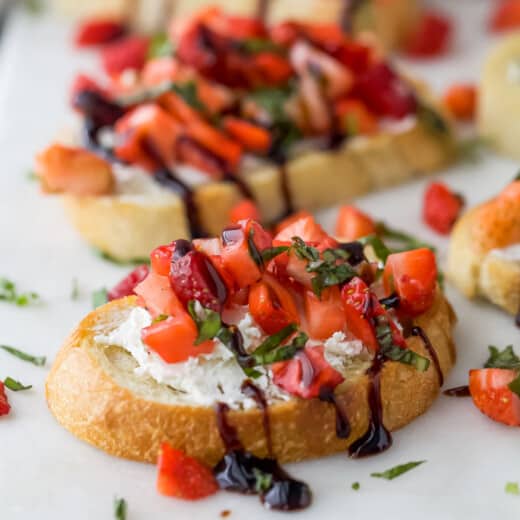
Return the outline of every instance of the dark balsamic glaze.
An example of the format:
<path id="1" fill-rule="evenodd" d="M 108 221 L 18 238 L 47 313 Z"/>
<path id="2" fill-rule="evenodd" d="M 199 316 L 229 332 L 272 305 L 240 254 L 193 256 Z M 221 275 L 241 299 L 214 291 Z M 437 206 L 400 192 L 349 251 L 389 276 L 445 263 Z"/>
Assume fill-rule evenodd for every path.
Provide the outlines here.
<path id="1" fill-rule="evenodd" d="M 368 372 L 369 380 L 368 401 L 370 412 L 369 425 L 366 433 L 352 444 L 349 448 L 349 455 L 353 458 L 359 458 L 380 453 L 391 447 L 392 443 L 392 438 L 390 433 L 385 427 L 383 423 L 383 412 L 381 398 L 380 375 L 384 362 L 379 355 L 376 355 Z"/>
<path id="2" fill-rule="evenodd" d="M 399 296 L 395 293 L 391 293 L 388 297 L 385 297 L 379 300 L 379 303 L 388 309 L 389 308 L 394 308 L 394 309 L 398 308 L 400 304 L 400 300 Z"/>
<path id="3" fill-rule="evenodd" d="M 265 23 L 267 16 L 269 5 L 269 0 L 257 0 L 256 17 L 261 21 Z"/>
<path id="4" fill-rule="evenodd" d="M 422 328 L 418 326 L 414 326 L 411 330 L 411 335 L 419 337 L 422 341 L 431 358 L 437 373 L 439 381 L 439 386 L 443 387 L 442 386 L 444 382 L 444 377 L 437 354 L 428 337 Z"/>
<path id="5" fill-rule="evenodd" d="M 343 5 L 341 10 L 339 23 L 341 27 L 344 32 L 348 33 L 352 31 L 352 22 L 356 11 L 362 4 L 365 0 L 343 0 Z"/>
<path id="6" fill-rule="evenodd" d="M 351 432 L 350 422 L 348 418 L 337 399 L 334 393 L 334 389 L 327 387 L 321 387 L 319 395 L 320 400 L 330 403 L 335 407 L 336 417 L 336 434 L 338 438 L 344 439 L 348 438 Z"/>
<path id="7" fill-rule="evenodd" d="M 470 394 L 470 390 L 468 385 L 464 385 L 462 386 L 456 387 L 448 389 L 443 392 L 444 395 L 454 397 L 468 397 L 472 394 Z"/>
<path id="8" fill-rule="evenodd" d="M 515 317 L 515 324 L 519 329 L 520 327 L 520 308 Z"/>
<path id="9" fill-rule="evenodd" d="M 345 251 L 349 254 L 347 261 L 351 266 L 355 267 L 362 262 L 367 260 L 364 254 L 364 247 L 362 243 L 357 241 L 342 243 L 339 244 L 339 248 Z"/>
<path id="10" fill-rule="evenodd" d="M 183 257 L 193 250 L 193 247 L 191 242 L 187 240 L 183 239 L 176 239 L 175 242 L 175 246 L 174 251 L 172 257 L 172 261 L 178 260 L 178 259 Z"/>
<path id="11" fill-rule="evenodd" d="M 235 429 L 227 420 L 227 413 L 230 407 L 220 402 L 217 406 L 217 425 L 226 449 L 226 453 L 213 469 L 214 474 L 218 484 L 221 489 L 248 494 L 259 494 L 263 504 L 270 509 L 285 511 L 291 511 L 303 509 L 309 506 L 312 500 L 312 495 L 309 487 L 305 483 L 294 479 L 280 467 L 277 461 L 271 458 L 260 458 L 244 450 L 239 440 Z M 266 489 L 258 489 L 259 473 L 263 478 L 264 482 L 267 478 L 271 481 L 265 484 Z"/>
<path id="12" fill-rule="evenodd" d="M 268 454 L 272 456 L 272 443 L 267 401 L 263 391 L 259 388 L 249 379 L 246 379 L 241 386 L 241 390 L 244 395 L 253 399 L 261 410 L 262 414 L 262 420 L 267 447 Z"/>

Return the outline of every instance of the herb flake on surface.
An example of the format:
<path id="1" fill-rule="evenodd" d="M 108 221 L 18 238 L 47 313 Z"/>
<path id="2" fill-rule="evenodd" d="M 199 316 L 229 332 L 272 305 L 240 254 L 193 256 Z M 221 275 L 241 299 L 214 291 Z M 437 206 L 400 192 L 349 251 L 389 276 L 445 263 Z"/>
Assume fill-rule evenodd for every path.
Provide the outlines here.
<path id="1" fill-rule="evenodd" d="M 387 470 L 380 472 L 371 473 L 371 476 L 377 478 L 381 478 L 389 480 L 392 480 L 409 471 L 422 464 L 427 461 L 423 460 L 421 461 L 414 461 L 399 465 L 393 467 Z"/>
<path id="2" fill-rule="evenodd" d="M 33 385 L 24 385 L 20 382 L 10 377 L 6 377 L 6 378 L 3 383 L 6 387 L 12 391 L 20 391 L 27 390 L 33 387 L 31 386 Z"/>
<path id="3" fill-rule="evenodd" d="M 46 361 L 46 356 L 35 356 L 31 355 L 13 347 L 5 345 L 0 345 L 0 349 L 1 349 L 20 359 L 31 363 L 37 366 L 44 366 Z"/>

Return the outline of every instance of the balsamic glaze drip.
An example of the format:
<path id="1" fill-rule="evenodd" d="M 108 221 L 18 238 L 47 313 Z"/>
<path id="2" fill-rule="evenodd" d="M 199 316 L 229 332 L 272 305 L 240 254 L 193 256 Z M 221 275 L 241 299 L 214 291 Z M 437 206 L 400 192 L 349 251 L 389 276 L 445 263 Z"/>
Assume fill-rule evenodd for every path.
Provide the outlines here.
<path id="1" fill-rule="evenodd" d="M 414 326 L 411 331 L 411 335 L 415 336 L 420 337 L 431 358 L 437 373 L 439 380 L 439 386 L 443 387 L 444 377 L 437 354 L 428 337 L 422 328 L 418 326 Z"/>
<path id="2" fill-rule="evenodd" d="M 268 406 L 266 398 L 262 390 L 255 385 L 250 379 L 246 379 L 241 386 L 241 390 L 244 395 L 253 399 L 256 403 L 262 412 L 262 419 L 264 431 L 266 437 L 266 441 L 268 453 L 270 456 L 272 453 L 272 443 L 268 410 Z"/>
<path id="3" fill-rule="evenodd" d="M 519 329 L 520 327 L 520 308 L 519 310 L 515 317 L 515 324 Z"/>
<path id="4" fill-rule="evenodd" d="M 190 241 L 183 239 L 176 239 L 175 242 L 175 246 L 174 251 L 172 257 L 172 261 L 178 260 L 178 259 L 183 257 L 194 249 Z"/>
<path id="5" fill-rule="evenodd" d="M 253 367 L 256 363 L 254 359 L 245 349 L 243 343 L 243 337 L 239 329 L 234 325 L 228 325 L 227 328 L 230 334 L 230 340 L 226 343 L 226 347 L 233 353 L 237 361 L 242 368 L 249 368 Z"/>
<path id="6" fill-rule="evenodd" d="M 351 432 L 350 422 L 348 418 L 337 399 L 334 393 L 334 389 L 327 387 L 321 387 L 319 395 L 320 400 L 330 403 L 335 407 L 336 417 L 336 434 L 338 438 L 344 439 L 348 438 Z"/>
<path id="7" fill-rule="evenodd" d="M 343 6 L 341 11 L 340 20 L 340 25 L 343 31 L 344 32 L 348 33 L 352 31 L 352 22 L 356 11 L 363 4 L 364 0 L 343 0 Z"/>
<path id="8" fill-rule="evenodd" d="M 290 187 L 289 183 L 289 179 L 286 162 L 284 161 L 278 163 L 278 167 L 279 171 L 281 192 L 284 202 L 285 207 L 285 211 L 281 218 L 284 218 L 290 215 L 294 212 L 294 205 Z"/>
<path id="9" fill-rule="evenodd" d="M 395 293 L 393 293 L 386 297 L 379 300 L 379 303 L 388 309 L 389 308 L 398 308 L 400 304 L 400 300 L 399 296 Z"/>
<path id="10" fill-rule="evenodd" d="M 261 501 L 267 508 L 284 511 L 300 510 L 309 506 L 312 499 L 310 488 L 303 482 L 294 479 L 280 467 L 277 461 L 271 458 L 260 458 L 244 450 L 238 438 L 236 430 L 227 422 L 227 413 L 230 407 L 220 402 L 217 406 L 217 423 L 221 437 L 226 448 L 226 453 L 213 469 L 214 474 L 218 484 L 221 489 L 248 494 L 260 494 Z"/>
<path id="11" fill-rule="evenodd" d="M 468 397 L 472 394 L 470 394 L 470 390 L 468 385 L 464 385 L 462 386 L 456 387 L 448 389 L 443 392 L 444 395 L 454 397 Z"/>
<path id="12" fill-rule="evenodd" d="M 376 356 L 368 372 L 369 379 L 368 400 L 370 412 L 369 425 L 366 433 L 349 447 L 349 455 L 354 458 L 358 458 L 380 453 L 391 447 L 392 443 L 392 438 L 390 433 L 385 427 L 383 423 L 383 412 L 381 399 L 380 378 L 380 374 L 384 361 L 378 356 Z"/>
<path id="13" fill-rule="evenodd" d="M 367 260 L 364 254 L 364 247 L 362 243 L 357 241 L 342 243 L 339 244 L 339 248 L 345 251 L 349 254 L 347 261 L 350 265 L 354 267 L 362 262 Z"/>
<path id="14" fill-rule="evenodd" d="M 257 2 L 256 17 L 261 21 L 265 23 L 267 16 L 268 9 L 269 5 L 269 0 L 257 0 Z"/>

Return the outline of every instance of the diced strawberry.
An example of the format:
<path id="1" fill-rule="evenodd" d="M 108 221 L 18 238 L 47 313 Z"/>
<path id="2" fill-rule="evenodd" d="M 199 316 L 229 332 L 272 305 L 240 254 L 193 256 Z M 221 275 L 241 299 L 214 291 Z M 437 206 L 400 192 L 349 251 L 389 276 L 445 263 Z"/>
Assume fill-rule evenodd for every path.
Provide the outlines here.
<path id="1" fill-rule="evenodd" d="M 313 218 L 312 214 L 304 209 L 299 211 L 295 212 L 286 217 L 275 225 L 275 236 L 281 232 L 281 231 L 294 223 L 302 218 L 307 217 Z"/>
<path id="2" fill-rule="evenodd" d="M 113 75 L 118 74 L 127 69 L 135 69 L 140 70 L 143 66 L 146 60 L 150 42 L 149 38 L 141 36 L 129 36 L 110 44 L 103 48 L 101 52 L 101 59 L 103 68 L 108 75 Z"/>
<path id="3" fill-rule="evenodd" d="M 262 52 L 252 56 L 252 63 L 254 73 L 250 79 L 250 83 L 252 87 L 271 86 L 285 85 L 292 75 L 293 71 L 289 62 L 286 58 L 278 54 L 271 52 Z M 247 73 L 247 69 L 244 71 Z"/>
<path id="4" fill-rule="evenodd" d="M 300 321 L 295 301 L 290 292 L 272 276 L 264 274 L 262 280 L 251 287 L 249 293 L 249 310 L 254 319 L 267 334 L 274 334 L 290 324 L 298 324 Z"/>
<path id="5" fill-rule="evenodd" d="M 134 290 L 138 284 L 146 278 L 149 272 L 149 267 L 145 264 L 136 268 L 124 278 L 115 286 L 109 291 L 107 296 L 109 301 L 121 298 L 135 294 Z"/>
<path id="6" fill-rule="evenodd" d="M 160 494 L 173 497 L 189 500 L 197 500 L 212 495 L 218 491 L 218 486 L 211 470 L 193 458 L 186 455 L 180 450 L 172 448 L 168 443 L 164 442 L 161 446 L 158 461 L 158 466 L 157 489 Z"/>
<path id="7" fill-rule="evenodd" d="M 300 237 L 304 242 L 320 243 L 329 236 L 327 234 L 311 215 L 305 215 L 285 226 L 274 238 L 274 242 L 291 242 L 293 237 Z"/>
<path id="8" fill-rule="evenodd" d="M 176 59 L 170 56 L 163 56 L 151 59 L 146 62 L 140 74 L 140 80 L 143 85 L 147 87 L 153 87 L 168 81 L 174 81 L 179 74 L 180 66 Z"/>
<path id="9" fill-rule="evenodd" d="M 444 54 L 450 46 L 453 30 L 451 19 L 440 13 L 431 11 L 426 11 L 423 15 L 416 27 L 408 37 L 404 44 L 404 50 L 408 55 L 420 58 L 429 58 L 438 56 Z"/>
<path id="10" fill-rule="evenodd" d="M 367 107 L 359 100 L 346 98 L 338 101 L 335 105 L 334 111 L 340 127 L 343 132 L 348 136 L 363 135 L 371 135 L 377 132 L 378 126 L 377 117 L 369 111 Z"/>
<path id="11" fill-rule="evenodd" d="M 325 388 L 329 389 L 333 389 L 345 380 L 343 376 L 330 365 L 325 359 L 323 346 L 317 347 L 307 347 L 292 359 L 288 361 L 279 362 L 272 365 L 273 378 L 273 382 L 281 388 L 291 394 L 305 399 L 309 399 L 318 397 L 321 389 Z"/>
<path id="12" fill-rule="evenodd" d="M 520 25 L 520 0 L 497 0 L 494 4 L 489 24 L 491 31 L 500 31 L 518 28 Z"/>
<path id="13" fill-rule="evenodd" d="M 385 290 L 388 295 L 395 291 L 400 298 L 399 311 L 411 316 L 416 316 L 422 314 L 430 308 L 434 299 L 437 280 L 437 271 L 435 255 L 430 249 L 423 248 L 414 250 L 391 254 L 387 259 L 383 275 Z"/>
<path id="14" fill-rule="evenodd" d="M 230 223 L 236 223 L 242 220 L 249 219 L 259 221 L 261 220 L 261 216 L 258 207 L 254 201 L 250 199 L 243 199 L 236 204 L 230 211 L 230 215 L 229 219 Z"/>
<path id="15" fill-rule="evenodd" d="M 494 368 L 470 370 L 469 377 L 469 386 L 471 395 L 474 403 L 480 411 L 494 420 L 510 426 L 520 426 L 520 397 L 509 389 L 508 385 L 518 376 L 518 372 L 514 370 Z"/>
<path id="16" fill-rule="evenodd" d="M 171 287 L 168 277 L 159 275 L 152 270 L 145 279 L 134 288 L 134 293 L 140 297 L 143 304 L 149 311 L 153 318 L 163 315 L 169 315 L 184 312 L 184 308 Z"/>
<path id="17" fill-rule="evenodd" d="M 439 182 L 432 182 L 427 187 L 424 194 L 423 205 L 423 219 L 426 224 L 434 230 L 442 234 L 448 234 L 451 230 L 461 211 L 464 205 L 464 201 L 462 197 L 452 191 L 446 184 Z"/>
<path id="18" fill-rule="evenodd" d="M 466 84 L 458 83 L 450 86 L 443 96 L 443 104 L 456 119 L 470 121 L 475 118 L 477 102 L 477 87 L 473 84 Z"/>
<path id="19" fill-rule="evenodd" d="M 196 357 L 201 354 L 208 354 L 213 351 L 215 345 L 213 341 L 209 340 L 197 345 L 195 343 L 198 333 L 197 326 L 191 317 L 187 312 L 177 311 L 176 314 L 165 319 L 154 323 L 141 331 L 141 336 L 144 343 L 152 350 L 168 363 L 176 363 L 185 361 L 191 357 Z"/>
<path id="20" fill-rule="evenodd" d="M 267 152 L 271 145 L 271 135 L 266 129 L 242 119 L 233 116 L 229 116 L 223 119 L 223 127 L 226 132 L 235 139 L 247 150 L 252 152 L 263 153 Z"/>
<path id="21" fill-rule="evenodd" d="M 258 221 L 250 218 L 238 220 L 238 225 L 240 225 L 245 232 L 246 236 L 252 239 L 255 246 L 258 251 L 261 252 L 265 249 L 270 248 L 272 245 L 273 241 L 271 233 L 265 229 L 263 227 Z"/>
<path id="22" fill-rule="evenodd" d="M 376 232 L 376 227 L 373 219 L 368 215 L 351 205 L 345 205 L 340 207 L 336 223 L 335 235 L 341 239 L 347 241 L 353 241 L 365 236 L 373 234 Z"/>
<path id="23" fill-rule="evenodd" d="M 75 100 L 77 96 L 80 92 L 86 91 L 95 92 L 105 97 L 109 96 L 108 95 L 107 91 L 103 88 L 93 79 L 89 76 L 82 73 L 78 73 L 74 79 L 70 91 L 70 101 L 74 109 Z"/>
<path id="24" fill-rule="evenodd" d="M 189 138 L 180 138 L 177 143 L 176 149 L 178 161 L 191 166 L 196 169 L 209 175 L 212 179 L 217 181 L 222 179 L 225 173 L 226 167 L 224 162 L 220 160 L 212 153 L 203 146 Z"/>
<path id="25" fill-rule="evenodd" d="M 377 352 L 379 349 L 374 327 L 369 319 L 372 315 L 372 304 L 374 300 L 373 296 L 368 286 L 360 278 L 356 277 L 347 283 L 342 290 L 342 296 L 345 312 L 347 330 L 358 339 L 361 340 L 366 347 L 373 352 Z"/>
<path id="26" fill-rule="evenodd" d="M 307 290 L 304 296 L 305 324 L 305 328 L 309 336 L 313 339 L 324 340 L 328 338 L 335 332 L 344 331 L 346 323 L 345 314 L 338 286 L 333 286 L 323 290 L 320 298 L 311 291 Z"/>
<path id="27" fill-rule="evenodd" d="M 122 36 L 126 31 L 125 25 L 120 21 L 112 19 L 95 18 L 81 21 L 75 32 L 74 39 L 76 46 L 80 47 L 84 47 L 105 44 L 110 42 Z"/>
<path id="28" fill-rule="evenodd" d="M 389 67 L 389 65 L 383 62 L 372 66 L 359 76 L 355 85 L 354 90 L 355 95 L 361 99 L 371 111 L 379 115 L 391 117 L 400 119 L 416 111 L 417 103 L 413 90 Z"/>
<path id="29" fill-rule="evenodd" d="M 4 384 L 1 380 L 0 383 L 0 416 L 6 415 L 9 414 L 11 407 L 9 404 L 7 396 L 5 390 Z"/>
<path id="30" fill-rule="evenodd" d="M 231 275 L 239 288 L 243 288 L 252 285 L 260 279 L 261 275 L 261 270 L 251 255 L 248 242 L 248 236 L 245 230 L 239 224 L 226 228 L 222 233 L 222 242 L 223 246 L 221 254 L 223 266 Z"/>
<path id="31" fill-rule="evenodd" d="M 190 300 L 197 300 L 202 306 L 213 310 L 219 312 L 227 298 L 227 289 L 226 285 L 210 260 L 206 255 L 198 251 L 191 251 L 172 262 L 169 275 L 169 279 L 172 287 L 180 301 L 186 305 Z"/>
<path id="32" fill-rule="evenodd" d="M 150 255 L 151 265 L 152 270 L 157 274 L 163 276 L 167 276 L 169 275 L 173 252 L 175 248 L 174 242 L 170 243 L 172 244 L 160 246 L 154 249 Z"/>

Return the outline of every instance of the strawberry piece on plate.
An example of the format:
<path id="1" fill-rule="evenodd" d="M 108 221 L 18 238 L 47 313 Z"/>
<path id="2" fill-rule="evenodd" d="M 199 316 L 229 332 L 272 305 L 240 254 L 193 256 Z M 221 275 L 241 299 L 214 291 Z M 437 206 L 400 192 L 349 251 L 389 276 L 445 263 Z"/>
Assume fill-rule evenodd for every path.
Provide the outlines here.
<path id="1" fill-rule="evenodd" d="M 443 14 L 437 12 L 429 11 L 424 13 L 416 28 L 408 37 L 404 45 L 404 49 L 405 53 L 411 56 L 419 58 L 430 58 L 439 56 L 445 53 L 448 49 L 452 38 L 453 28 L 451 20 Z"/>
<path id="2" fill-rule="evenodd" d="M 74 37 L 75 44 L 79 47 L 85 47 L 106 44 L 122 36 L 126 31 L 126 27 L 119 21 L 112 19 L 95 18 L 97 19 L 88 19 L 80 23 L 76 30 Z"/>
<path id="3" fill-rule="evenodd" d="M 101 59 L 104 70 L 109 75 L 116 75 L 128 69 L 140 70 L 143 67 L 146 60 L 149 46 L 149 38 L 140 36 L 130 36 L 110 44 L 103 48 L 101 52 Z"/>
<path id="4" fill-rule="evenodd" d="M 464 205 L 464 201 L 462 197 L 452 191 L 446 184 L 439 182 L 433 182 L 428 185 L 424 194 L 423 205 L 423 219 L 426 224 L 434 230 L 441 234 L 448 234 L 451 230 L 461 211 Z"/>
<path id="5" fill-rule="evenodd" d="M 365 236 L 373 234 L 376 232 L 376 227 L 372 218 L 352 205 L 345 205 L 340 208 L 336 222 L 335 235 L 341 239 L 347 241 L 353 241 Z"/>
<path id="6" fill-rule="evenodd" d="M 110 290 L 107 295 L 109 301 L 121 298 L 135 294 L 134 290 L 137 285 L 146 278 L 149 272 L 149 267 L 145 264 L 137 267 Z"/>
<path id="7" fill-rule="evenodd" d="M 9 414 L 11 408 L 9 404 L 7 396 L 5 392 L 5 388 L 4 384 L 1 380 L 0 383 L 0 416 L 1 416 Z"/>

